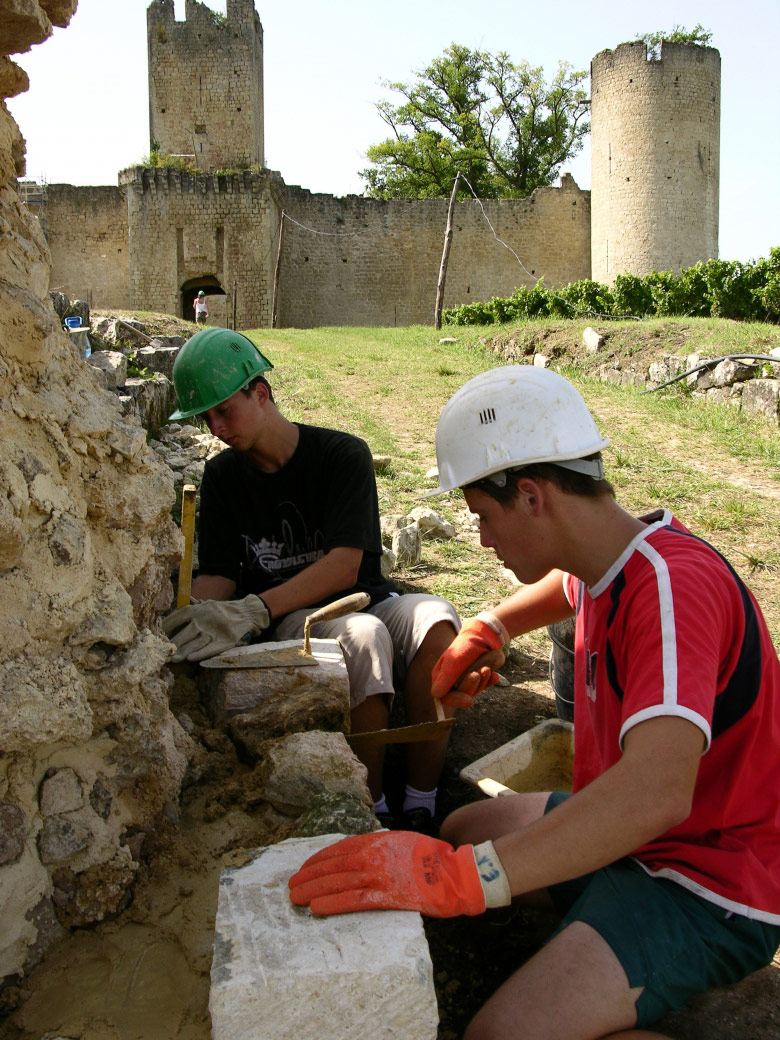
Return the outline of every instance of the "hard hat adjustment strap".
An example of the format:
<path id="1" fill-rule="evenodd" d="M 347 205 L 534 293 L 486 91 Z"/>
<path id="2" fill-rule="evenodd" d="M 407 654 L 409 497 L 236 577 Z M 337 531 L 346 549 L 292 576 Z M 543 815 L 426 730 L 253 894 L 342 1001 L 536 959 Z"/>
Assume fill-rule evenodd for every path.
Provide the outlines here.
<path id="1" fill-rule="evenodd" d="M 581 458 L 563 461 L 557 460 L 544 460 L 548 464 L 553 465 L 589 476 L 596 480 L 604 480 L 604 469 L 602 459 L 587 459 Z M 503 470 L 487 475 L 484 479 L 489 481 L 499 488 L 505 487 L 509 476 L 522 472 L 525 467 L 518 467 L 510 469 Z"/>

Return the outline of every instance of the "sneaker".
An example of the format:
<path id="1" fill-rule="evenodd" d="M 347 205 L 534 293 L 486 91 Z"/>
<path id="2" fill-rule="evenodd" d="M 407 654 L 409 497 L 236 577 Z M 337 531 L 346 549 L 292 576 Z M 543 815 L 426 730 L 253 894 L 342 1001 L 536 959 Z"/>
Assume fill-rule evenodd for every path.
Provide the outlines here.
<path id="1" fill-rule="evenodd" d="M 421 805 L 410 809 L 403 812 L 400 825 L 401 829 L 411 831 L 433 837 L 437 838 L 439 834 L 439 825 L 429 810 Z"/>
<path id="2" fill-rule="evenodd" d="M 391 812 L 377 812 L 375 815 L 382 828 L 390 830 L 396 829 L 395 821 Z"/>

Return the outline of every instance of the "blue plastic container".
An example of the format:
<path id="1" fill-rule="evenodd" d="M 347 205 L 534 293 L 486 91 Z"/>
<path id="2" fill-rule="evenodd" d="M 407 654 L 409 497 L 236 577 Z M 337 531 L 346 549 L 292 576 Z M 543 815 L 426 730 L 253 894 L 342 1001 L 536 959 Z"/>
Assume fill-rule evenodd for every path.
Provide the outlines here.
<path id="1" fill-rule="evenodd" d="M 64 319 L 66 327 L 72 329 L 77 329 L 81 327 L 81 319 L 78 317 L 68 317 Z"/>

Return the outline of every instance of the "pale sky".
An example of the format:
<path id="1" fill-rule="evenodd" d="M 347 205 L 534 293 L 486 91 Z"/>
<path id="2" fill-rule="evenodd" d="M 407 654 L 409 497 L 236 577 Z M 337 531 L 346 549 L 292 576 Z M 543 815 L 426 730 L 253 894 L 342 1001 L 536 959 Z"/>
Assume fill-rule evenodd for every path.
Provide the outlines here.
<path id="1" fill-rule="evenodd" d="M 780 62 L 776 59 L 780 32 L 780 0 L 657 0 L 651 5 L 630 0 L 557 0 L 553 3 L 520 3 L 516 0 L 400 0 L 382 6 L 356 0 L 254 1 L 264 29 L 266 166 L 280 172 L 287 184 L 336 195 L 362 194 L 366 147 L 385 139 L 387 128 L 375 110 L 376 101 L 393 96 L 381 86 L 381 80 L 408 81 L 452 42 L 493 52 L 505 50 L 513 60 L 542 65 L 549 81 L 561 59 L 584 71 L 596 53 L 633 39 L 637 34 L 703 24 L 722 57 L 720 220 L 720 256 L 725 259 L 754 260 L 780 244 Z M 139 161 L 149 152 L 146 10 L 151 0 L 81 0 L 70 25 L 24 55 L 11 56 L 30 74 L 30 91 L 7 102 L 27 141 L 27 176 L 52 183 L 115 185 L 118 171 Z M 581 188 L 590 188 L 590 160 L 588 147 L 567 167 Z M 225 13 L 225 0 L 207 0 L 213 10 Z M 184 0 L 176 0 L 176 18 L 184 19 Z"/>

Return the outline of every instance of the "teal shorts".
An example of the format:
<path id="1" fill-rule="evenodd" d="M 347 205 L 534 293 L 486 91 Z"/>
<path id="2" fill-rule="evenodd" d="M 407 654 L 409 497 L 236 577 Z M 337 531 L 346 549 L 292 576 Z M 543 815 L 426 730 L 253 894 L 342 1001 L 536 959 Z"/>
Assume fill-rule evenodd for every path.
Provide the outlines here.
<path id="1" fill-rule="evenodd" d="M 694 994 L 737 982 L 770 963 L 780 943 L 780 926 L 746 918 L 711 903 L 670 880 L 649 876 L 636 861 L 624 859 L 592 873 L 551 887 L 547 890 L 563 919 L 555 935 L 577 920 L 587 923 L 607 942 L 624 968 L 631 987 L 644 987 L 637 1001 L 637 1028 L 647 1027 L 670 1011 L 683 1008 Z M 555 791 L 548 801 L 545 812 L 553 808 L 570 795 Z"/>

